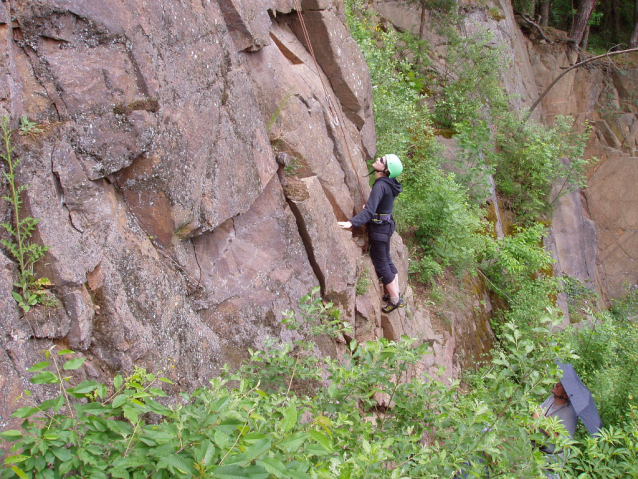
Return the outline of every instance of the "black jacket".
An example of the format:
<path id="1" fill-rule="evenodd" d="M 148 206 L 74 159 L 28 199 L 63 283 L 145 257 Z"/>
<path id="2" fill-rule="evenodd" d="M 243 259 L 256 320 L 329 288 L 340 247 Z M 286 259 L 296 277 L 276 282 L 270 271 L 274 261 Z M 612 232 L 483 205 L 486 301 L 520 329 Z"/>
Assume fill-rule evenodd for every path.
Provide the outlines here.
<path id="1" fill-rule="evenodd" d="M 393 210 L 394 199 L 402 190 L 401 184 L 394 178 L 390 178 L 383 176 L 375 180 L 369 197 L 364 209 L 350 220 L 351 224 L 356 227 L 367 223 L 372 219 L 374 214 L 391 214 Z"/>

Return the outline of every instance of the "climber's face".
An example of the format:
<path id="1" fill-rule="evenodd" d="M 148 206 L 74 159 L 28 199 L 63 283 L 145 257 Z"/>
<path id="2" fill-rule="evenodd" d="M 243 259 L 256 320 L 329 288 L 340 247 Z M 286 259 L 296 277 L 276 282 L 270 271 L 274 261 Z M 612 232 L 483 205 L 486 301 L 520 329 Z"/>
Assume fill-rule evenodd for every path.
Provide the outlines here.
<path id="1" fill-rule="evenodd" d="M 373 169 L 377 171 L 384 171 L 386 167 L 383 156 L 382 158 L 377 158 L 373 164 L 372 165 Z"/>

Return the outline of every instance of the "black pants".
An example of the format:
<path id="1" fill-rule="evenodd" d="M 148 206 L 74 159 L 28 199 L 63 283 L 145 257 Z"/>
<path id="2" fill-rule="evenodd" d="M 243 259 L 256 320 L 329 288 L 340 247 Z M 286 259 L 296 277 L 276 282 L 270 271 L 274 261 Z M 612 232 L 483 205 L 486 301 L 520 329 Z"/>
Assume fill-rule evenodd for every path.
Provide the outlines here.
<path id="1" fill-rule="evenodd" d="M 394 279 L 398 271 L 391 259 L 390 254 L 390 239 L 395 229 L 394 221 L 391 218 L 390 221 L 384 221 L 380 223 L 370 222 L 367 224 L 370 247 L 370 256 L 374 266 L 377 275 L 384 285 L 391 283 Z"/>

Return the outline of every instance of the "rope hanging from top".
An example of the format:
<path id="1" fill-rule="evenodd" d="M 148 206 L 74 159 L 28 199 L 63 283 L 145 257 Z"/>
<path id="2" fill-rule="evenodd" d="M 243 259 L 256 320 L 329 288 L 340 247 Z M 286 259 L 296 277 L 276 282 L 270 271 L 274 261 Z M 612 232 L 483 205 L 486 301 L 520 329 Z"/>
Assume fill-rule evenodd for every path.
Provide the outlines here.
<path id="1" fill-rule="evenodd" d="M 350 149 L 347 137 L 343 125 L 343 120 L 340 115 L 340 110 L 333 105 L 332 98 L 324 82 L 314 51 L 306 25 L 303 16 L 300 0 L 294 0 L 294 6 L 297 12 L 297 13 L 308 49 L 313 59 L 317 74 L 319 78 L 326 97 L 328 108 L 333 118 L 333 122 L 339 129 L 343 138 L 351 165 L 357 180 L 362 198 L 365 198 L 364 189 L 359 175 L 355 167 L 353 158 Z"/>

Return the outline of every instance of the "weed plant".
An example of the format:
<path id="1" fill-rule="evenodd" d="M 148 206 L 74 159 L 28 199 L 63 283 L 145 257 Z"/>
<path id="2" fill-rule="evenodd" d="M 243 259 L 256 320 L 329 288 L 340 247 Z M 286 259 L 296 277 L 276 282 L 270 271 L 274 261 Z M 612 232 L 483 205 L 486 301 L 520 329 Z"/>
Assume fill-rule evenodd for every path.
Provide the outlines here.
<path id="1" fill-rule="evenodd" d="M 367 269 L 363 269 L 360 276 L 357 281 L 355 288 L 356 296 L 360 296 L 364 295 L 367 291 L 370 284 L 370 278 L 369 273 Z"/>
<path id="2" fill-rule="evenodd" d="M 2 197 L 12 206 L 13 223 L 7 222 L 0 224 L 10 235 L 9 239 L 1 239 L 0 243 L 9 251 L 17 263 L 18 269 L 18 280 L 14 285 L 18 291 L 12 291 L 13 297 L 25 313 L 33 306 L 44 301 L 45 296 L 41 292 L 42 285 L 48 284 L 48 279 L 44 278 L 36 280 L 33 266 L 43 257 L 48 248 L 32 241 L 32 236 L 40 219 L 29 216 L 24 216 L 22 211 L 23 203 L 21 194 L 27 189 L 27 185 L 18 185 L 16 177 L 20 159 L 12 155 L 14 148 L 11 143 L 12 130 L 8 126 L 8 117 L 3 116 L 0 124 L 4 148 L 0 155 L 7 165 L 7 169 L 4 174 L 10 192 Z M 36 128 L 34 123 L 30 122 L 23 116 L 20 129 L 21 134 L 29 134 Z"/>

